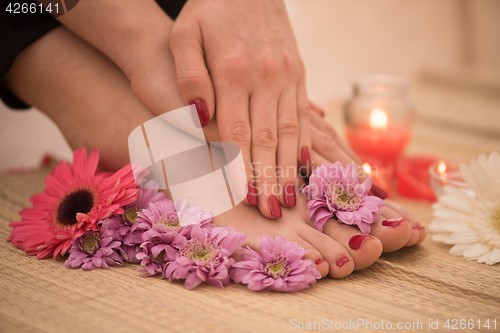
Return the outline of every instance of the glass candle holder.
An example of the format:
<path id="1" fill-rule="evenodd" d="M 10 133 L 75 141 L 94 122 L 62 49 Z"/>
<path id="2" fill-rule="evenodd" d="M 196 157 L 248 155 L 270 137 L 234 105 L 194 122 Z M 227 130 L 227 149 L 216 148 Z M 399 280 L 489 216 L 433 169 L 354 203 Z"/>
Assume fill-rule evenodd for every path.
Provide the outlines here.
<path id="1" fill-rule="evenodd" d="M 455 160 L 449 161 L 451 160 L 444 161 L 440 160 L 432 164 L 429 168 L 430 184 L 436 195 L 438 197 L 442 194 L 444 190 L 444 186 L 449 185 L 461 189 L 469 190 L 470 188 L 468 184 L 464 180 L 462 176 L 459 168 L 460 162 Z"/>
<path id="2" fill-rule="evenodd" d="M 403 152 L 411 138 L 415 111 L 408 95 L 408 84 L 405 79 L 386 75 L 373 75 L 361 77 L 355 81 L 353 97 L 346 104 L 345 109 L 346 133 L 347 139 L 352 149 L 361 156 L 372 156 L 380 160 L 387 165 L 394 165 Z"/>

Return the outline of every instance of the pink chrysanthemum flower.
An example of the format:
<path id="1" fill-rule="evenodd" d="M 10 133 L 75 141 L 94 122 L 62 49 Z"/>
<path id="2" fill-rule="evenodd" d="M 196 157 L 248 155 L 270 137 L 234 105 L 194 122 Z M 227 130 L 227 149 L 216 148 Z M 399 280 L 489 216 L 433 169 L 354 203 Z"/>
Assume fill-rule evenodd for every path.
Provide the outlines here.
<path id="1" fill-rule="evenodd" d="M 65 261 L 65 266 L 69 268 L 77 268 L 81 267 L 84 270 L 91 270 L 97 267 L 101 267 L 106 269 L 110 266 L 119 266 L 123 264 L 123 260 L 117 251 L 121 244 L 119 241 L 115 241 L 102 230 L 96 231 L 91 230 L 86 232 L 82 235 L 73 241 L 73 245 L 69 251 L 70 253 L 69 258 Z"/>
<path id="2" fill-rule="evenodd" d="M 174 260 L 179 250 L 178 249 L 187 244 L 186 238 L 178 234 L 173 239 L 169 239 L 169 235 L 158 233 L 145 241 L 140 246 L 141 251 L 136 256 L 143 268 L 138 270 L 138 271 L 146 273 L 141 276 L 146 277 L 162 274 L 162 278 L 165 266 L 169 261 Z"/>
<path id="3" fill-rule="evenodd" d="M 370 224 L 377 222 L 377 213 L 381 214 L 381 209 L 385 204 L 380 198 L 368 195 L 371 189 L 372 183 L 371 177 L 364 181 L 363 184 L 359 184 L 355 164 L 349 164 L 344 168 L 339 161 L 331 165 L 324 164 L 320 167 L 315 169 L 309 179 L 309 185 L 304 188 L 302 192 L 307 194 L 309 201 L 307 205 L 308 209 L 308 218 L 311 218 L 315 213 L 314 222 L 314 226 L 317 230 L 322 231 L 324 225 L 329 218 L 336 216 L 339 222 L 351 225 L 357 225 L 361 231 L 367 235 L 370 231 Z"/>
<path id="4" fill-rule="evenodd" d="M 136 201 L 124 207 L 123 206 L 124 214 L 114 214 L 108 219 L 102 222 L 102 226 L 113 239 L 122 242 L 121 248 L 123 251 L 121 252 L 125 261 L 136 264 L 140 261 L 136 258 L 136 254 L 141 251 L 139 246 L 142 242 L 142 232 L 138 231 L 132 233 L 132 226 L 138 221 L 138 212 L 142 212 L 142 209 L 147 208 L 151 202 L 156 202 L 162 200 L 166 200 L 165 194 L 161 192 L 158 192 L 159 187 L 157 182 L 153 180 L 146 182 L 143 188 L 140 188 L 138 192 Z"/>
<path id="5" fill-rule="evenodd" d="M 220 227 L 215 227 L 210 229 L 202 228 L 198 225 L 194 225 L 191 230 L 190 237 L 186 246 L 182 247 L 176 256 L 175 260 L 167 262 L 164 271 L 164 277 L 178 280 L 185 280 L 185 287 L 188 289 L 193 289 L 202 282 L 221 288 L 229 283 L 229 279 L 228 270 L 235 260 L 229 257 L 246 239 L 244 234 L 237 232 L 231 227 L 224 228 Z"/>
<path id="6" fill-rule="evenodd" d="M 89 230 L 98 230 L 97 222 L 115 213 L 120 214 L 124 212 L 120 207 L 135 201 L 137 190 L 132 168 L 130 165 L 123 168 L 114 174 L 97 171 L 99 154 L 96 148 L 87 159 L 86 149 L 82 147 L 75 151 L 73 157 L 73 166 L 62 160 L 45 179 L 46 188 L 43 193 L 33 195 L 30 199 L 34 206 L 20 211 L 22 220 L 9 224 L 14 228 L 9 239 L 17 248 L 25 249 L 28 255 L 35 255 L 39 258 L 44 258 L 50 256 L 64 255 L 71 246 L 71 242 Z"/>
<path id="7" fill-rule="evenodd" d="M 284 238 L 277 236 L 275 241 L 267 235 L 259 238 L 259 249 L 261 253 L 256 252 L 249 248 L 245 249 L 245 254 L 243 254 L 243 260 L 234 264 L 230 272 L 230 277 L 237 283 L 247 284 L 249 289 L 256 291 L 267 288 L 269 290 L 283 292 L 291 292 L 303 290 L 316 283 L 317 279 L 322 277 L 311 260 L 303 258 L 307 251 L 300 247 L 294 242 L 287 242 Z"/>
<path id="8" fill-rule="evenodd" d="M 209 227 L 212 219 L 212 213 L 209 211 L 205 212 L 198 206 L 188 206 L 187 201 L 183 201 L 177 199 L 175 205 L 170 199 L 167 199 L 156 202 L 150 203 L 149 207 L 137 213 L 138 215 L 137 223 L 132 226 L 132 232 L 143 232 L 142 239 L 144 241 L 157 233 L 170 234 L 172 238 L 177 234 L 185 235 L 189 233 L 192 226 L 197 224 L 203 227 Z"/>

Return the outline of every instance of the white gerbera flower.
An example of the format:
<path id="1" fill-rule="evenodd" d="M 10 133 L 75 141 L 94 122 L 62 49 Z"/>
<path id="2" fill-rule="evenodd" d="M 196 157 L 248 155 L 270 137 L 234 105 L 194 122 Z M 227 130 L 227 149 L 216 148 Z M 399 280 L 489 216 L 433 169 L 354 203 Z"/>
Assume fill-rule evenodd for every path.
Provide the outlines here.
<path id="1" fill-rule="evenodd" d="M 460 168 L 462 175 L 475 194 L 449 186 L 445 186 L 444 193 L 433 206 L 433 220 L 430 225 L 430 230 L 439 233 L 432 236 L 433 240 L 455 245 L 450 250 L 451 255 L 462 256 L 468 260 L 473 260 L 490 265 L 500 262 L 500 155 L 496 152 L 490 155 L 489 159 L 482 154 L 477 161 L 472 161 L 470 166 L 462 164 Z"/>

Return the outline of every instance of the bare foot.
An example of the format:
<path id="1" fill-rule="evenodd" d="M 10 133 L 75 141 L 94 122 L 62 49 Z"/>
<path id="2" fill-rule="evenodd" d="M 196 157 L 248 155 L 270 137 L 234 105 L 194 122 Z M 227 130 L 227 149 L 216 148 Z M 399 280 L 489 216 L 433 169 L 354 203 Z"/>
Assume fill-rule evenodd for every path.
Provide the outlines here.
<path id="1" fill-rule="evenodd" d="M 394 251 L 406 246 L 414 245 L 422 241 L 425 237 L 425 230 L 412 229 L 411 223 L 418 223 L 409 215 L 405 218 L 393 208 L 385 207 L 376 224 L 372 225 L 371 237 L 363 234 L 357 228 L 340 223 L 333 219 L 328 220 L 324 227 L 324 234 L 318 231 L 312 227 L 312 222 L 307 218 L 306 197 L 297 193 L 297 206 L 283 209 L 283 218 L 276 220 L 269 220 L 262 216 L 254 207 L 242 204 L 229 211 L 214 218 L 213 222 L 219 226 L 232 226 L 238 231 L 245 233 L 247 237 L 246 245 L 258 250 L 258 238 L 265 234 L 271 237 L 281 236 L 289 241 L 293 241 L 304 248 L 311 251 L 305 256 L 317 263 L 317 268 L 323 277 L 327 275 L 336 278 L 346 277 L 354 271 L 368 267 L 376 261 L 383 251 L 388 252 Z"/>

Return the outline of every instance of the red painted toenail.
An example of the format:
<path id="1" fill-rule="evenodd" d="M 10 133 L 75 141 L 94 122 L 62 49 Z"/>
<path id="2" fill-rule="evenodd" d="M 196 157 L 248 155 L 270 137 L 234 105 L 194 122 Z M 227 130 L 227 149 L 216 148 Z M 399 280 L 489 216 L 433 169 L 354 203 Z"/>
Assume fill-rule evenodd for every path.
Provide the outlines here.
<path id="1" fill-rule="evenodd" d="M 401 223 L 402 222 L 406 220 L 405 218 L 402 218 L 398 219 L 394 219 L 384 220 L 382 223 L 383 226 L 394 227 L 396 227 L 400 225 Z"/>
<path id="2" fill-rule="evenodd" d="M 372 236 L 366 235 L 358 235 L 351 237 L 351 239 L 349 241 L 349 247 L 353 250 L 357 250 L 361 248 L 362 244 L 366 238 L 373 238 Z"/>
<path id="3" fill-rule="evenodd" d="M 347 257 L 343 256 L 344 257 L 340 257 L 336 262 L 336 264 L 339 268 L 342 267 L 345 263 L 349 262 L 349 259 Z"/>
<path id="4" fill-rule="evenodd" d="M 318 258 L 315 262 L 316 265 L 322 264 L 321 263 L 326 261 L 326 260 L 322 258 Z"/>

